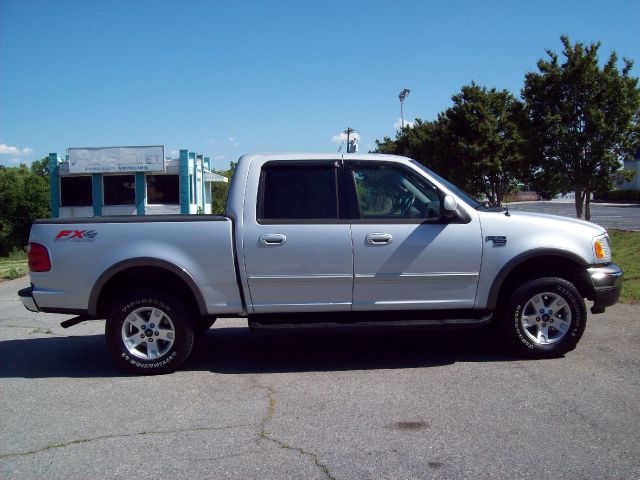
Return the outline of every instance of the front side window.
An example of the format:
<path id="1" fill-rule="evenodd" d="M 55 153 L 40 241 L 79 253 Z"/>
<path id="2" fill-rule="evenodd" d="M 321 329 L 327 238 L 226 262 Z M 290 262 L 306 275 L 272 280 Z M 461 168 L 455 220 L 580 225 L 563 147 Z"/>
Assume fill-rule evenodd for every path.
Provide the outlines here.
<path id="1" fill-rule="evenodd" d="M 330 220 L 338 218 L 337 182 L 337 168 L 333 165 L 267 165 L 262 168 L 260 191 L 258 198 L 258 215 L 261 220 L 302 220 L 307 219 Z"/>
<path id="2" fill-rule="evenodd" d="M 120 205 L 135 204 L 135 175 L 110 175 L 103 177 L 104 199 L 104 205 Z"/>
<path id="3" fill-rule="evenodd" d="M 355 183 L 360 211 L 360 218 L 365 219 L 380 219 L 393 220 L 409 219 L 436 220 L 440 218 L 440 200 L 437 190 L 421 178 L 408 170 L 389 165 L 364 165 L 366 166 L 355 165 L 352 170 Z"/>

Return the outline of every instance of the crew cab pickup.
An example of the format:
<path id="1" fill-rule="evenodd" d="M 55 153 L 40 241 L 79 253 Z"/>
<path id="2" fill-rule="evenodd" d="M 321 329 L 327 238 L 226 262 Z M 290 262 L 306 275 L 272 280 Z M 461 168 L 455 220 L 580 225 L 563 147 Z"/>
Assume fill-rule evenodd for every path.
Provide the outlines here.
<path id="1" fill-rule="evenodd" d="M 63 326 L 91 319 L 105 319 L 107 344 L 117 365 L 137 373 L 163 373 L 175 370 L 189 357 L 196 337 L 220 317 L 247 317 L 251 329 L 366 328 L 370 329 L 478 326 L 493 322 L 518 353 L 538 358 L 559 357 L 575 348 L 586 326 L 585 298 L 593 301 L 591 313 L 600 313 L 619 298 L 622 272 L 611 260 L 609 239 L 605 229 L 585 221 L 486 207 L 416 161 L 404 157 L 364 154 L 253 154 L 240 157 L 230 187 L 226 215 L 140 216 L 37 220 L 31 229 L 29 259 L 32 286 L 18 293 L 28 310 L 78 315 Z"/>

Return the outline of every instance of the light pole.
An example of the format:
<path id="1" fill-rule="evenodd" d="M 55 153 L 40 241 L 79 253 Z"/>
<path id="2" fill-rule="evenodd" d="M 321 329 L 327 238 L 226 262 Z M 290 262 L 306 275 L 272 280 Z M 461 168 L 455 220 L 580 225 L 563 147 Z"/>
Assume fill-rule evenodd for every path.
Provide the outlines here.
<path id="1" fill-rule="evenodd" d="M 410 90 L 406 88 L 401 91 L 399 95 L 401 111 L 401 125 L 403 130 L 404 128 L 404 122 L 403 107 L 403 103 L 406 97 L 410 94 Z"/>
<path id="2" fill-rule="evenodd" d="M 351 152 L 350 151 L 350 135 L 356 131 L 349 127 L 342 133 L 345 133 L 347 136 L 347 153 L 353 153 Z"/>

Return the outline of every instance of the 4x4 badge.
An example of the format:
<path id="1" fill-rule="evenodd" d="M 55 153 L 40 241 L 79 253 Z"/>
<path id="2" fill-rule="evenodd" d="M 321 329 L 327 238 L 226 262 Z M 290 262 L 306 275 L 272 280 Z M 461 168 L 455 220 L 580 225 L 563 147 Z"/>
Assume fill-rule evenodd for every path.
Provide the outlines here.
<path id="1" fill-rule="evenodd" d="M 487 236 L 484 241 L 492 241 L 495 247 L 496 246 L 505 246 L 507 242 L 507 237 L 505 236 Z"/>

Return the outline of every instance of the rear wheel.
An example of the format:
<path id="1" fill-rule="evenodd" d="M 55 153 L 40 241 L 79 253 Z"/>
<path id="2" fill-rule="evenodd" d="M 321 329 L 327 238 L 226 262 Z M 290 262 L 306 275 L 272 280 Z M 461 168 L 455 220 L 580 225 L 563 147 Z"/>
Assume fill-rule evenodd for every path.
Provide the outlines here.
<path id="1" fill-rule="evenodd" d="M 108 345 L 114 359 L 120 368 L 139 374 L 154 374 L 167 373 L 175 370 L 188 358 L 193 347 L 195 332 L 194 323 L 191 316 L 178 299 L 166 292 L 148 291 L 140 291 L 125 296 L 115 304 L 106 322 L 105 333 Z"/>
<path id="2" fill-rule="evenodd" d="M 525 283 L 515 290 L 502 312 L 502 327 L 507 340 L 518 353 L 535 358 L 551 358 L 560 356 L 574 349 L 583 334 L 586 324 L 586 310 L 583 298 L 573 284 L 563 278 L 547 277 L 533 280 Z"/>

